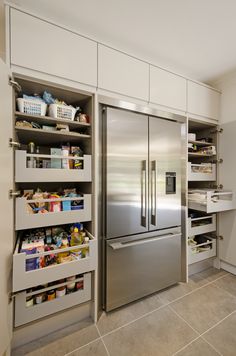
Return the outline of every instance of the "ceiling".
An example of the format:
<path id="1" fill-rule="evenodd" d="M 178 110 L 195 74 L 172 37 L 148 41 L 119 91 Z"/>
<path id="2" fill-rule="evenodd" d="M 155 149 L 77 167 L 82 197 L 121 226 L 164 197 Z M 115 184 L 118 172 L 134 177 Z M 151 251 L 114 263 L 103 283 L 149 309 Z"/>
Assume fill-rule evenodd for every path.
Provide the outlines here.
<path id="1" fill-rule="evenodd" d="M 94 0 L 11 0 L 16 4 L 59 23 L 70 27 L 82 34 L 160 66 L 200 81 L 211 83 L 223 75 L 236 69 L 236 41 L 235 37 L 236 29 L 236 0 L 230 0 Z"/>

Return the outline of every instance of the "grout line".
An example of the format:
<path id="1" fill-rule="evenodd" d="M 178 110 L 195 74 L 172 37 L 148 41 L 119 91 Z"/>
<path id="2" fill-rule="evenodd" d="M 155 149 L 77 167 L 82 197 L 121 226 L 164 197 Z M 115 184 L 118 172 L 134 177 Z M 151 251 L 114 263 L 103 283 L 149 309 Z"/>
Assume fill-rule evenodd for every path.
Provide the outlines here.
<path id="1" fill-rule="evenodd" d="M 222 354 L 216 349 L 214 345 L 213 345 L 203 337 L 201 337 L 206 343 L 218 353 L 218 355 L 223 356 L 223 354 Z"/>
<path id="2" fill-rule="evenodd" d="M 102 336 L 101 335 L 101 334 L 97 325 L 96 323 L 95 325 L 97 330 L 99 335 L 100 335 L 100 338 L 103 344 L 105 349 L 108 356 L 110 356 L 110 354 L 104 341 Z"/>
<path id="3" fill-rule="evenodd" d="M 219 321 L 211 327 L 201 334 L 201 336 L 203 336 L 208 332 L 220 324 L 229 317 L 233 314 L 236 313 L 236 310 L 235 310 L 228 315 Z"/>
<path id="4" fill-rule="evenodd" d="M 177 355 L 177 354 L 185 349 L 192 344 L 192 343 L 201 338 L 200 336 L 197 337 L 188 343 L 180 349 L 171 355 L 173 356 Z"/>
<path id="5" fill-rule="evenodd" d="M 64 356 L 66 356 L 70 355 L 76 351 L 77 351 L 91 344 L 96 341 L 100 340 L 102 338 L 98 337 L 95 339 L 94 339 L 91 341 L 73 350 L 65 354 Z"/>
<path id="6" fill-rule="evenodd" d="M 200 333 L 194 328 L 180 315 L 169 305 L 170 310 L 172 310 L 183 322 L 184 320 L 184 324 L 185 322 L 196 334 L 197 332 L 198 337 L 200 337 Z"/>
<path id="7" fill-rule="evenodd" d="M 161 305 L 161 306 L 151 311 L 146 313 L 139 317 L 126 323 L 121 326 L 114 329 L 108 332 L 101 336 L 104 337 L 113 333 L 139 320 L 165 307 L 167 306 L 165 305 Z"/>

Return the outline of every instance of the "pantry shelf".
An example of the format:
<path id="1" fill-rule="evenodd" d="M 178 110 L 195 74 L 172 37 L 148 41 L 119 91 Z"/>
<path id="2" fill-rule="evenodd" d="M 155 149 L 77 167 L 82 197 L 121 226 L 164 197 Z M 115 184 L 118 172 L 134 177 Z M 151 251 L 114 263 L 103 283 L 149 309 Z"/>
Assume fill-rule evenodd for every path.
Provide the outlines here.
<path id="1" fill-rule="evenodd" d="M 198 146 L 211 146 L 212 144 L 212 143 L 200 141 L 195 140 L 197 141 L 190 140 L 187 142 Z"/>
<path id="2" fill-rule="evenodd" d="M 212 157 L 216 155 L 214 154 L 207 154 L 192 152 L 188 152 L 188 156 L 191 157 Z"/>
<path id="3" fill-rule="evenodd" d="M 81 127 L 88 127 L 92 126 L 88 123 L 84 123 L 67 119 L 60 119 L 54 118 L 47 116 L 39 116 L 22 113 L 18 111 L 15 112 L 15 117 L 18 118 L 22 118 L 30 122 L 32 121 L 43 125 L 54 124 L 52 125 L 61 124 L 65 124 L 69 125 L 69 127 L 76 129 L 80 128 Z"/>
<path id="4" fill-rule="evenodd" d="M 28 128 L 15 126 L 15 129 L 18 136 L 19 141 L 22 143 L 27 144 L 31 141 L 32 141 L 32 137 L 39 145 L 49 145 L 57 143 L 63 143 L 68 142 L 72 143 L 75 142 L 77 143 L 82 140 L 86 140 L 91 138 L 91 136 L 86 134 L 82 134 L 74 132 L 60 131 L 52 131 L 41 129 Z"/>

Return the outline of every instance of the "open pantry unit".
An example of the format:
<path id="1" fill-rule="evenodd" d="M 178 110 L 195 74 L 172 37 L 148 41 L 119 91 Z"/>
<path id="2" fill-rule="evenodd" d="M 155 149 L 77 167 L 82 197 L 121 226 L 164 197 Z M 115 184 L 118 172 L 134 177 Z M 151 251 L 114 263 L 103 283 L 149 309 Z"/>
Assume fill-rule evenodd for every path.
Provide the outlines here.
<path id="1" fill-rule="evenodd" d="M 188 250 L 188 265 L 192 267 L 195 263 L 207 260 L 218 256 L 217 249 L 218 244 L 216 240 L 222 238 L 218 232 L 218 215 L 217 213 L 234 209 L 235 207 L 235 199 L 233 191 L 225 189 L 220 183 L 218 175 L 220 164 L 224 165 L 224 158 L 220 156 L 219 149 L 220 136 L 225 134 L 217 125 L 192 119 L 188 119 L 188 165 L 187 169 L 188 185 L 188 218 L 187 222 Z"/>
<path id="2" fill-rule="evenodd" d="M 96 304 L 94 288 L 97 268 L 97 239 L 94 235 L 95 228 L 93 206 L 94 208 L 93 142 L 94 98 L 92 94 L 49 83 L 34 79 L 30 79 L 15 75 L 13 85 L 15 94 L 14 103 L 14 133 L 10 144 L 14 149 L 14 170 L 15 186 L 12 194 L 15 198 L 15 247 L 13 255 L 13 273 L 12 290 L 14 294 L 14 324 L 15 328 L 38 320 L 61 311 L 87 303 L 91 304 L 91 316 L 96 319 Z"/>

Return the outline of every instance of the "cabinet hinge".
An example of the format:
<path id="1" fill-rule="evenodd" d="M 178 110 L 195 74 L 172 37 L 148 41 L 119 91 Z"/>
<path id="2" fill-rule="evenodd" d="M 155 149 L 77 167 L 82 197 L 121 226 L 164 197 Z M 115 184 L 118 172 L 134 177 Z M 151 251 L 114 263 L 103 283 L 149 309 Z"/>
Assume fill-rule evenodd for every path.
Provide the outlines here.
<path id="1" fill-rule="evenodd" d="M 21 144 L 18 142 L 12 140 L 14 139 L 10 138 L 9 141 L 9 146 L 15 148 L 20 148 Z"/>
<path id="2" fill-rule="evenodd" d="M 223 128 L 220 128 L 218 127 L 211 131 L 212 134 L 217 133 L 222 133 L 223 132 Z"/>
<path id="3" fill-rule="evenodd" d="M 216 237 L 220 240 L 224 240 L 224 237 L 221 235 L 220 235 Z"/>
<path id="4" fill-rule="evenodd" d="M 211 163 L 219 164 L 223 163 L 223 159 L 221 157 L 220 159 L 216 159 L 211 161 Z"/>
<path id="5" fill-rule="evenodd" d="M 21 195 L 21 192 L 19 191 L 15 191 L 12 189 L 10 189 L 9 192 L 9 196 L 10 198 L 17 197 Z"/>
<path id="6" fill-rule="evenodd" d="M 11 85 L 13 87 L 16 92 L 22 92 L 22 88 L 19 83 L 15 81 L 10 77 L 9 78 L 9 85 Z"/>

